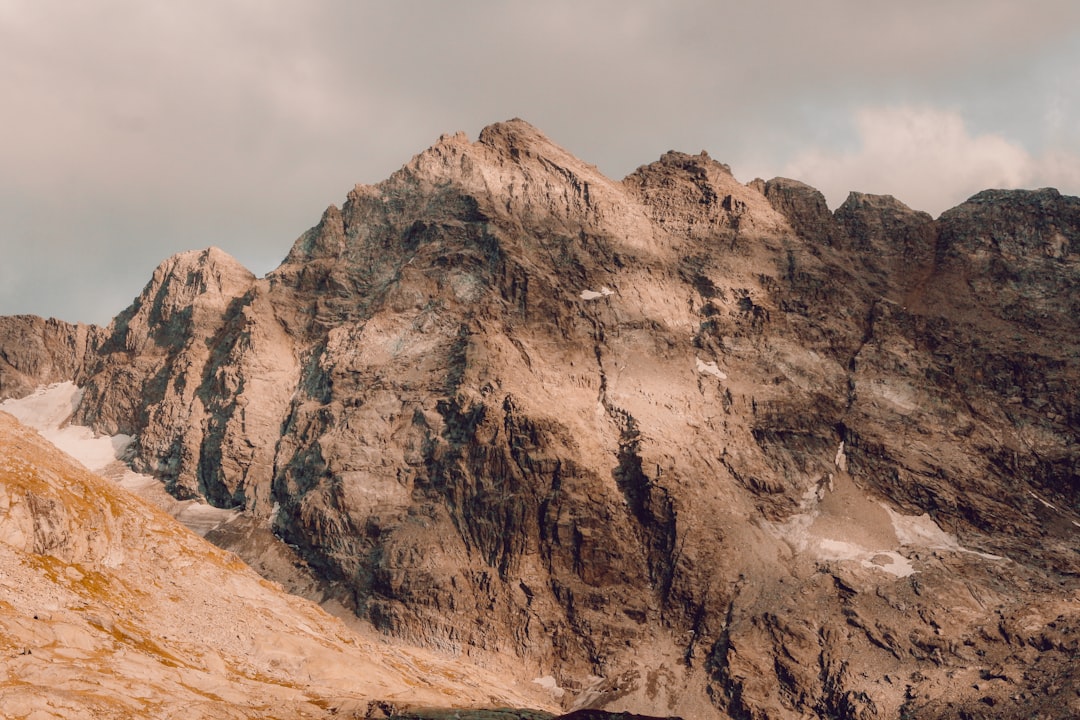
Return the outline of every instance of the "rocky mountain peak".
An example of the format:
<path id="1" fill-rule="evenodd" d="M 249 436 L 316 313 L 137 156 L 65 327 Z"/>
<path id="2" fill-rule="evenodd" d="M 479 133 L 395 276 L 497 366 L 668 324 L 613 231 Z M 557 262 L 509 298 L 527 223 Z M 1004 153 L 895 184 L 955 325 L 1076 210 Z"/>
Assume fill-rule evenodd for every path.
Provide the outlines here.
<path id="1" fill-rule="evenodd" d="M 715 160 L 704 150 L 696 154 L 691 154 L 675 150 L 669 150 L 661 155 L 658 164 L 679 168 L 692 172 L 696 169 L 703 169 L 707 172 L 710 169 L 731 175 L 731 169 L 729 165 Z"/>
<path id="2" fill-rule="evenodd" d="M 618 203 L 618 190 L 615 183 L 599 172 L 595 166 L 582 161 L 554 142 L 538 129 L 523 120 L 515 119 L 490 125 L 482 130 L 476 143 L 469 143 L 462 133 L 447 137 L 415 158 L 406 169 L 457 185 L 495 212 L 514 214 L 528 208 L 515 209 L 513 203 L 520 202 L 534 207 L 534 212 L 542 209 L 597 219 L 593 204 Z M 564 210 L 557 207 L 563 195 L 569 206 Z M 504 194 L 509 191 L 511 206 L 506 208 Z"/>
<path id="3" fill-rule="evenodd" d="M 407 177 L 414 175 L 431 180 L 453 181 L 469 183 L 478 180 L 477 175 L 489 175 L 488 180 L 494 180 L 489 173 L 505 171 L 514 172 L 506 167 L 514 165 L 535 173 L 543 166 L 558 173 L 596 180 L 604 177 L 594 167 L 580 160 L 551 140 L 542 132 L 524 120 L 516 118 L 487 126 L 481 131 L 476 142 L 470 142 L 466 134 L 461 132 L 441 136 L 435 144 L 415 157 L 402 169 Z"/>
<path id="4" fill-rule="evenodd" d="M 981 195 L 935 220 L 888 197 L 854 193 L 832 214 L 816 189 L 783 177 L 744 185 L 706 154 L 667 153 L 615 183 L 520 120 L 485 128 L 478 141 L 446 135 L 383 182 L 355 187 L 341 208 L 331 207 L 264 281 L 209 255 L 180 258 L 161 271 L 78 367 L 85 395 L 76 417 L 102 431 L 133 434 L 134 463 L 180 495 L 243 510 L 286 540 L 354 612 L 388 635 L 459 652 L 512 656 L 567 702 L 704 717 L 951 717 L 1015 703 L 1021 692 L 1068 694 L 1051 680 L 1072 662 L 1077 562 L 1077 339 L 1078 201 L 1046 192 Z"/>
<path id="5" fill-rule="evenodd" d="M 910 266 L 923 266 L 930 262 L 934 254 L 935 234 L 933 228 L 933 218 L 927 213 L 914 210 L 890 195 L 873 195 L 853 191 L 835 212 L 835 217 L 852 247 L 871 256 L 886 257 L 899 257 Z"/>
<path id="6" fill-rule="evenodd" d="M 514 118 L 509 120 L 491 124 L 482 129 L 477 139 L 480 144 L 510 155 L 531 154 L 537 156 L 565 153 L 565 151 L 554 143 L 540 130 L 526 121 L 519 118 Z"/>
<path id="7" fill-rule="evenodd" d="M 200 292 L 206 292 L 230 294 L 230 288 L 250 282 L 253 276 L 242 264 L 226 252 L 216 247 L 211 246 L 203 249 L 181 252 L 174 255 L 162 262 L 155 271 L 152 281 L 162 284 L 169 278 L 183 278 L 186 285 L 195 285 Z"/>
<path id="8" fill-rule="evenodd" d="M 243 295 L 255 280 L 254 275 L 235 259 L 219 248 L 211 247 L 202 250 L 177 253 L 164 261 L 156 268 L 149 282 L 135 302 L 159 313 L 171 313 L 194 304 L 197 300 L 203 303 L 215 303 Z"/>
<path id="9" fill-rule="evenodd" d="M 975 195 L 957 207 L 943 213 L 940 219 L 950 243 L 955 240 L 968 247 L 973 247 L 970 229 L 974 226 L 988 226 L 989 232 L 984 234 L 981 240 L 989 250 L 1017 256 L 1041 256 L 1063 261 L 1080 254 L 1080 236 L 1075 227 L 1080 214 L 1080 199 L 1062 195 L 1052 187 L 1036 190 L 986 190 Z"/>
<path id="10" fill-rule="evenodd" d="M 255 276 L 232 257 L 218 248 L 211 247 L 203 250 L 178 253 L 162 262 L 155 270 L 150 280 L 133 304 L 116 318 L 110 327 L 110 342 L 120 345 L 130 352 L 144 354 L 151 351 L 151 344 L 160 348 L 185 343 L 193 328 L 204 322 L 216 323 L 234 301 L 245 294 L 255 281 Z"/>
<path id="11" fill-rule="evenodd" d="M 837 242 L 838 229 L 832 212 L 828 209 L 826 201 L 821 192 L 802 182 L 786 178 L 776 177 L 767 182 L 757 179 L 749 184 L 767 198 L 772 206 L 783 215 L 798 233 L 808 238 L 827 245 L 831 245 Z"/>
<path id="12" fill-rule="evenodd" d="M 1069 198 L 1064 196 L 1055 188 L 1047 187 L 1033 190 L 1017 189 L 987 189 L 977 193 L 962 204 L 987 205 L 1001 204 L 1010 205 L 1029 205 L 1033 204 L 1048 205 L 1053 205 Z"/>
<path id="13" fill-rule="evenodd" d="M 345 231 L 342 211 L 334 204 L 328 206 L 318 224 L 303 234 L 295 242 L 283 264 L 302 263 L 319 257 L 335 258 L 341 256 L 345 249 Z M 355 189 L 351 195 L 356 194 L 360 191 Z"/>
<path id="14" fill-rule="evenodd" d="M 639 168 L 624 179 L 623 183 L 641 202 L 652 219 L 678 239 L 686 237 L 701 239 L 718 232 L 753 234 L 778 233 L 788 226 L 786 221 L 769 203 L 758 189 L 738 182 L 732 175 L 729 166 L 714 160 L 705 152 L 693 155 L 670 150 L 657 161 Z"/>
<path id="15" fill-rule="evenodd" d="M 861 223 L 876 226 L 909 226 L 926 225 L 934 219 L 927 213 L 914 210 L 891 195 L 881 195 L 869 194 L 852 191 L 841 205 L 837 209 L 835 214 L 842 224 L 851 225 Z"/>
<path id="16" fill-rule="evenodd" d="M 989 313 L 999 321 L 1022 329 L 1013 336 L 1030 347 L 1057 342 L 1057 333 L 1080 333 L 1080 299 L 1076 292 L 1076 276 L 1080 269 L 1080 199 L 1062 195 L 1053 189 L 1035 190 L 988 190 L 943 213 L 937 223 L 936 263 L 942 275 L 952 278 L 955 285 L 965 290 L 953 301 L 970 316 Z"/>

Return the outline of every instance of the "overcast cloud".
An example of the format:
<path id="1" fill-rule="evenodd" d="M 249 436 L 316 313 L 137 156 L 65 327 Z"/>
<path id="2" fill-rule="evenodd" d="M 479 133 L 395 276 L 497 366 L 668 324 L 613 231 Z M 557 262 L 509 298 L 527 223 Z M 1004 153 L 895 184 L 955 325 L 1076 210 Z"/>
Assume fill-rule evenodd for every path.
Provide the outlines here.
<path id="1" fill-rule="evenodd" d="M 944 0 L 891 3 L 839 0 L 816 2 L 494 2 L 383 2 L 253 0 L 113 1 L 0 0 L 0 314 L 29 313 L 103 323 L 128 304 L 163 258 L 182 250 L 218 245 L 261 274 L 277 266 L 294 239 L 357 182 L 377 183 L 445 132 L 464 130 L 473 138 L 485 124 L 519 115 L 615 179 L 671 149 L 707 152 L 730 165 L 738 179 L 790 175 L 822 189 L 834 209 L 850 190 L 889 194 L 935 215 L 985 187 L 1055 187 L 1080 195 L 1080 3 L 1069 1 Z"/>

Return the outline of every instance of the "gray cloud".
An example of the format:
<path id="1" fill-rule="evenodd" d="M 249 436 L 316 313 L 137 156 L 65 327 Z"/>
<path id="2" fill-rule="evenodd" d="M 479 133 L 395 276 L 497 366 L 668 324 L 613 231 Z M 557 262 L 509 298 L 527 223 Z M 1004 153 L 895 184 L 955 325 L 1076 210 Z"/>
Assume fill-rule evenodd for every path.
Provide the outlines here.
<path id="1" fill-rule="evenodd" d="M 843 201 L 851 187 L 870 192 L 888 193 L 891 188 L 903 188 L 903 198 L 911 207 L 937 214 L 986 187 L 1013 188 L 1030 186 L 1037 180 L 1065 187 L 1080 187 L 1080 157 L 1058 153 L 1036 157 L 997 134 L 972 135 L 958 113 L 918 107 L 894 106 L 885 108 L 863 108 L 856 115 L 857 148 L 841 150 L 810 147 L 795 156 L 785 168 L 784 175 L 808 179 L 823 192 L 834 208 Z"/>
<path id="2" fill-rule="evenodd" d="M 1075 193 L 1080 142 L 1080 5 L 1049 0 L 1033 7 L 996 0 L 886 4 L 835 0 L 817 3 L 769 2 L 398 2 L 199 0 L 180 3 L 103 0 L 94 3 L 0 0 L 0 314 L 28 312 L 103 323 L 131 300 L 158 261 L 179 250 L 217 244 L 260 273 L 277 265 L 293 239 L 356 182 L 377 182 L 444 133 L 463 129 L 474 136 L 485 123 L 522 116 L 575 153 L 617 178 L 669 149 L 708 150 L 746 180 L 798 169 L 831 185 L 856 182 L 915 204 L 952 205 L 972 182 L 1001 183 L 993 172 L 921 176 L 919 164 L 880 168 L 867 148 L 866 114 L 895 118 L 916 111 L 959 121 L 965 135 L 943 133 L 956 160 L 983 168 L 990 137 L 1028 160 L 1018 181 Z"/>

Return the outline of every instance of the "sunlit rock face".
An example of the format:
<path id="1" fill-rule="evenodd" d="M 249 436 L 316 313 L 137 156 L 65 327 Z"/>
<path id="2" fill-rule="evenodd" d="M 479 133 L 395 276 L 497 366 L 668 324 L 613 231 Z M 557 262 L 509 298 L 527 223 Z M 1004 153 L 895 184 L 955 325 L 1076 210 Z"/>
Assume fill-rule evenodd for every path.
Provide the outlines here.
<path id="1" fill-rule="evenodd" d="M 358 186 L 296 242 L 279 269 L 257 280 L 218 250 L 187 254 L 165 262 L 141 296 L 66 366 L 85 392 L 75 421 L 133 436 L 133 463 L 181 495 L 241 509 L 271 525 L 357 614 L 395 638 L 470 654 L 507 653 L 524 677 L 537 677 L 560 703 L 662 715 L 751 718 L 1030 716 L 1036 709 L 1073 714 L 1078 617 L 1080 306 L 1080 200 L 1049 191 L 984 192 L 935 220 L 890 197 L 854 193 L 833 213 L 814 189 L 786 178 L 744 184 L 709 156 L 670 152 L 618 183 L 568 153 L 525 122 L 514 120 L 485 128 L 477 141 L 446 135 L 378 186 Z"/>

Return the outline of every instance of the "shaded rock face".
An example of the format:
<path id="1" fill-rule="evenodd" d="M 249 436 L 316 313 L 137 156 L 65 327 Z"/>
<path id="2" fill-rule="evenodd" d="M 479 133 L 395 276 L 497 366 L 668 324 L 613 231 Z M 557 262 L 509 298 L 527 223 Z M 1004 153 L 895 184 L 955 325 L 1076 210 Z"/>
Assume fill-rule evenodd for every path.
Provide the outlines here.
<path id="1" fill-rule="evenodd" d="M 52 318 L 46 320 L 35 316 L 24 315 L 0 317 L 0 398 L 24 397 L 41 385 L 70 380 L 78 376 L 88 354 L 92 354 L 102 332 L 94 326 L 68 323 Z"/>
<path id="2" fill-rule="evenodd" d="M 221 250 L 211 249 L 174 256 L 161 265 L 138 299 L 111 324 L 93 358 L 86 363 L 86 394 L 75 419 L 109 434 L 122 433 L 138 436 L 136 468 L 159 475 L 179 498 L 202 495 L 218 506 L 241 505 L 268 512 L 274 450 L 282 414 L 297 381 L 298 367 L 292 343 L 277 322 L 253 275 Z"/>
<path id="3" fill-rule="evenodd" d="M 103 430 L 136 435 L 135 465 L 158 474 L 175 490 L 261 515 L 342 591 L 357 613 L 398 638 L 466 652 L 510 652 L 530 674 L 553 677 L 568 704 L 689 717 L 958 717 L 1070 708 L 1078 590 L 1078 264 L 1080 201 L 1051 191 L 983 193 L 935 220 L 888 197 L 854 194 L 833 214 L 814 189 L 784 178 L 741 185 L 720 162 L 674 152 L 614 183 L 519 120 L 485 128 L 477 142 L 448 135 L 381 184 L 357 187 L 297 242 L 279 269 L 257 280 L 217 250 L 172 258 L 75 369 L 87 392 L 78 419 Z"/>
<path id="4" fill-rule="evenodd" d="M 171 518 L 102 477 L 94 475 L 6 412 L 0 412 L 0 643 L 0 716 L 6 718 L 47 717 L 60 719 L 189 717 L 218 719 L 368 717 L 375 708 L 455 703 L 459 708 L 527 704 L 532 699 L 501 683 L 501 677 L 425 651 L 395 648 L 358 635 L 316 605 L 285 593 L 228 553 L 208 544 Z"/>

